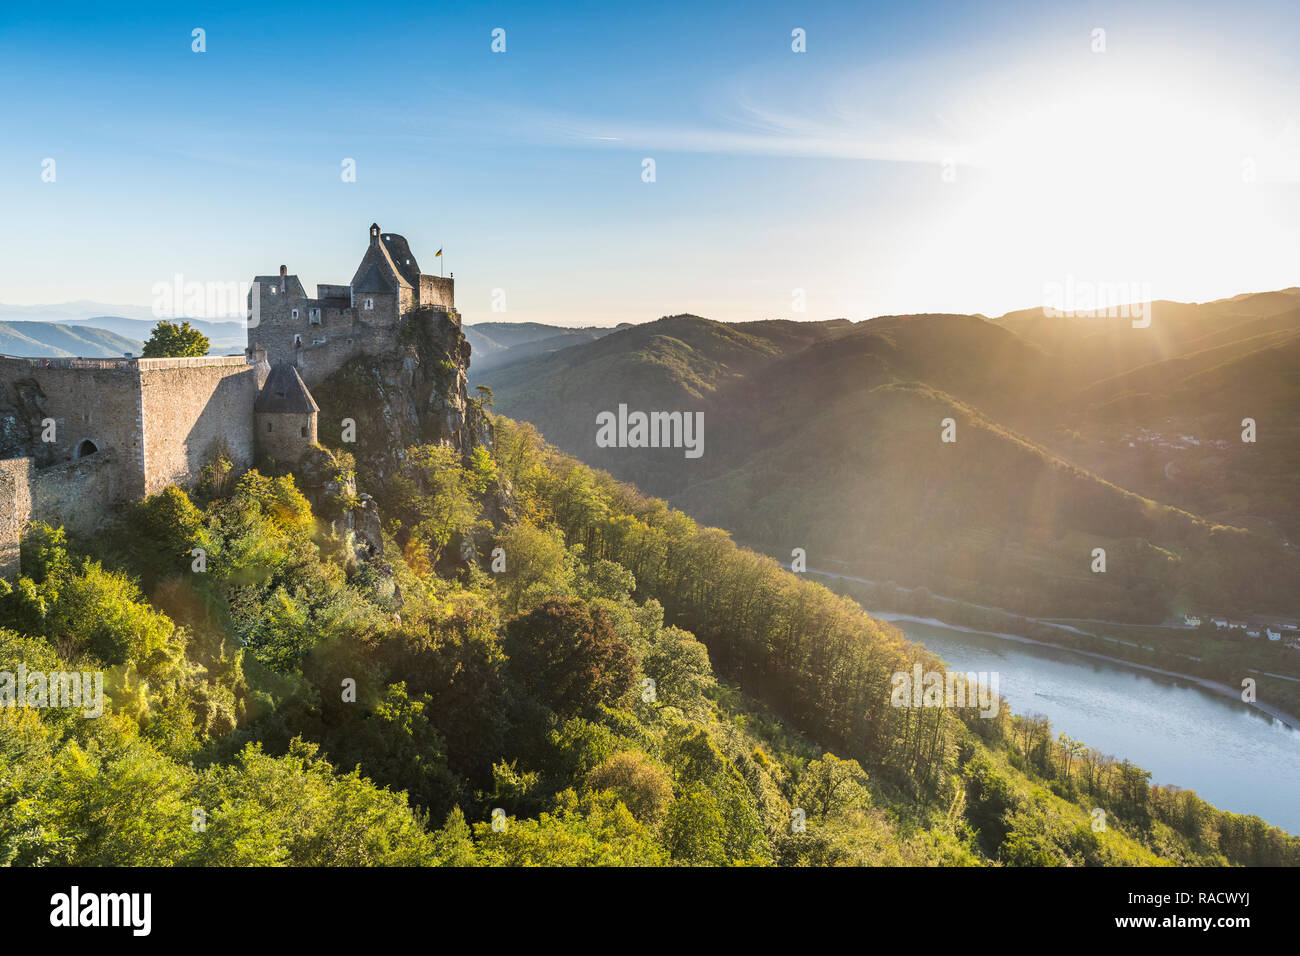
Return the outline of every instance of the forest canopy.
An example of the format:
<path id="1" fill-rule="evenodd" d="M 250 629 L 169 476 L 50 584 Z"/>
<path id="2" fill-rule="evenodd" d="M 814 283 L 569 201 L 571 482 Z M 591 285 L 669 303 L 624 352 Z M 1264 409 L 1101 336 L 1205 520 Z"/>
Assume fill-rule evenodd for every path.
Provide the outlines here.
<path id="1" fill-rule="evenodd" d="M 386 523 L 373 554 L 357 548 L 354 498 L 326 498 L 302 476 L 214 468 L 189 492 L 173 486 L 144 500 L 95 540 L 69 541 L 62 529 L 34 524 L 22 543 L 22 575 L 0 586 L 0 670 L 103 672 L 105 711 L 95 720 L 61 707 L 0 706 L 0 861 L 17 865 L 930 865 L 1295 864 L 1298 841 L 1259 819 L 1220 812 L 1188 791 L 1150 786 L 1148 773 L 1056 733 L 1044 718 L 890 705 L 892 673 L 943 664 L 846 598 L 796 576 L 666 505 L 548 448 L 531 426 L 495 418 L 495 450 L 461 458 L 435 446 L 414 446 L 376 498 Z M 337 475 L 347 475 L 347 458 L 320 450 Z"/>

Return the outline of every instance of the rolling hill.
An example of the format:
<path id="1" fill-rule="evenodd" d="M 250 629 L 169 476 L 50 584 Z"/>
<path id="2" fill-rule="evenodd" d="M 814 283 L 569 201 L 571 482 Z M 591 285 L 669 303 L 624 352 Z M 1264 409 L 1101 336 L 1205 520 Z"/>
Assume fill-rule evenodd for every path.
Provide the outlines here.
<path id="1" fill-rule="evenodd" d="M 134 351 L 139 352 L 141 343 L 147 339 L 158 320 L 149 307 L 109 304 L 88 299 L 58 304 L 29 306 L 0 304 L 0 324 L 46 325 L 104 330 L 136 343 Z M 185 318 L 174 321 L 187 321 L 210 339 L 212 353 L 231 354 L 242 352 L 248 342 L 244 321 L 235 319 L 220 321 Z M 118 355 L 130 348 L 124 347 L 103 355 Z M 42 352 L 41 355 L 56 355 L 64 353 Z M 84 353 L 88 356 L 100 357 L 100 353 Z M 32 335 L 36 340 L 41 341 L 41 335 Z"/>
<path id="2" fill-rule="evenodd" d="M 473 363 L 470 374 L 475 384 L 479 383 L 482 373 L 490 369 L 598 339 L 617 329 L 606 327 L 577 327 L 573 328 L 534 323 L 485 322 L 472 325 L 464 325 L 463 330 L 473 350 Z"/>
<path id="3" fill-rule="evenodd" d="M 487 377 L 500 411 L 533 422 L 552 443 L 779 557 L 805 547 L 810 562 L 843 561 L 854 573 L 1032 613 L 1153 621 L 1192 605 L 1237 612 L 1296 612 L 1300 560 L 1285 535 L 1286 488 L 1296 470 L 1281 445 L 1245 444 L 1223 422 L 1240 421 L 1240 405 L 1274 411 L 1295 403 L 1296 338 L 1258 311 L 1278 305 L 1277 298 L 1249 296 L 1203 306 L 1157 303 L 1151 328 L 1139 331 L 1104 318 L 1070 317 L 1054 330 L 1030 312 L 994 320 L 968 315 L 887 316 L 865 322 L 724 324 L 688 315 L 666 318 L 510 367 L 509 375 Z M 1174 479 L 1125 483 L 1133 459 L 1118 437 L 1137 426 L 1164 427 L 1180 408 L 1190 415 L 1186 428 L 1217 428 L 1237 441 L 1213 446 L 1227 494 L 1240 497 L 1202 513 L 1190 505 L 1206 503 Z M 596 447 L 596 415 L 624 404 L 630 409 L 698 411 L 705 415 L 705 453 L 692 461 L 678 449 Z M 1107 407 L 1137 385 L 1160 391 L 1135 407 Z M 1092 549 L 1108 553 L 1105 574 L 1091 571 Z M 955 420 L 957 441 L 941 442 L 941 421 Z M 1154 330 L 1164 338 L 1156 344 L 1127 336 Z"/>
<path id="4" fill-rule="evenodd" d="M 595 445 L 595 422 L 598 412 L 616 410 L 620 402 L 634 408 L 704 409 L 707 398 L 724 385 L 767 366 L 785 352 L 836 335 L 852 326 L 844 320 L 825 323 L 769 322 L 735 326 L 683 314 L 628 327 L 591 343 L 544 355 L 483 376 L 481 380 L 493 388 L 499 408 L 536 424 L 557 446 L 615 474 L 627 451 L 600 449 Z M 644 457 L 638 467 L 657 472 L 643 486 L 662 495 L 673 483 L 681 461 L 669 462 L 661 457 Z"/>
<path id="5" fill-rule="evenodd" d="M 190 319 L 181 319 L 176 322 L 185 321 L 208 337 L 210 342 L 210 352 L 216 354 L 236 354 L 243 351 L 247 344 L 247 331 L 244 323 L 237 321 L 213 321 Z M 63 321 L 58 324 L 77 328 L 94 327 L 108 330 L 124 337 L 137 338 L 143 343 L 160 320 L 126 318 L 118 316 L 104 315 L 89 318 Z"/>
<path id="6" fill-rule="evenodd" d="M 41 322 L 0 322 L 0 354 L 24 357 L 120 357 L 126 353 L 139 354 L 142 348 L 142 342 L 102 328 Z"/>

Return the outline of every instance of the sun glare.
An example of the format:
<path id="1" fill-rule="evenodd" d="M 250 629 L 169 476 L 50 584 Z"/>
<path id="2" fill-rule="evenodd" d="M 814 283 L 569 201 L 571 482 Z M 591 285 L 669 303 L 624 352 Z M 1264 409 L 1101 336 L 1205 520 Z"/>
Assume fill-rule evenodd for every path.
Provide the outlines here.
<path id="1" fill-rule="evenodd" d="M 1024 87 L 1006 75 L 967 96 L 957 114 L 971 133 L 961 150 L 969 164 L 957 174 L 973 185 L 957 191 L 943 230 L 919 250 L 915 270 L 918 280 L 942 262 L 944 284 L 957 296 L 1008 308 L 1026 304 L 1028 275 L 1050 284 L 1072 278 L 1148 290 L 1153 297 L 1200 301 L 1246 288 L 1267 288 L 1293 284 L 1300 246 L 1294 219 L 1283 216 L 1279 200 L 1295 204 L 1298 161 L 1294 119 L 1286 104 L 1237 79 L 1209 74 L 1189 80 L 1167 66 L 1118 69 L 1102 77 L 1080 69 Z"/>

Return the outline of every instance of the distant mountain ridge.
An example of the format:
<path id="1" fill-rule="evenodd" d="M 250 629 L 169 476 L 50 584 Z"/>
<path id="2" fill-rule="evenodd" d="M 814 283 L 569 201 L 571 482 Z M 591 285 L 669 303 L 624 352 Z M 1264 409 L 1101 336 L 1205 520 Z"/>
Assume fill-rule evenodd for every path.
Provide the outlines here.
<path id="1" fill-rule="evenodd" d="M 46 322 L 0 322 L 0 354 L 23 357 L 121 357 L 128 353 L 138 356 L 143 348 L 141 341 L 101 328 Z"/>
<path id="2" fill-rule="evenodd" d="M 208 337 L 212 354 L 235 354 L 243 352 L 247 345 L 247 330 L 244 322 L 234 321 L 218 322 L 196 319 L 177 319 L 166 321 L 187 322 Z M 84 319 L 62 321 L 55 324 L 81 328 L 94 327 L 108 330 L 121 336 L 146 341 L 160 320 L 155 318 L 146 320 L 126 318 L 118 316 L 98 316 Z"/>
<path id="3" fill-rule="evenodd" d="M 1289 412 L 1300 404 L 1300 289 L 1198 304 L 1153 303 L 1149 328 L 1134 328 L 1131 319 L 1082 314 L 1053 317 L 1032 309 L 991 319 L 970 314 L 889 316 L 862 321 L 722 323 L 690 315 L 666 317 L 483 374 L 502 413 L 535 424 L 551 443 L 773 553 L 787 555 L 793 547 L 850 565 L 855 573 L 1030 612 L 1155 621 L 1188 606 L 1234 611 L 1300 609 L 1293 585 L 1300 576 L 1299 424 Z M 706 436 L 704 457 L 687 461 L 677 449 L 598 447 L 596 416 L 624 404 L 633 409 L 703 412 Z M 1097 545 L 1110 554 L 1109 574 L 1093 574 L 1086 558 Z M 1267 438 L 1243 444 L 1240 435 L 1242 419 L 1255 418 Z M 956 422 L 957 442 L 940 442 L 941 421 Z"/>
<path id="4" fill-rule="evenodd" d="M 13 324 L 70 326 L 103 330 L 135 343 L 134 351 L 138 353 L 159 320 L 149 307 L 114 305 L 88 300 L 48 305 L 23 306 L 0 304 L 0 323 Z M 244 321 L 235 319 L 222 321 L 187 318 L 181 318 L 168 321 L 187 321 L 210 339 L 210 352 L 217 354 L 230 354 L 242 352 L 247 344 L 247 334 Z M 43 353 L 51 356 L 65 354 L 60 352 Z M 84 357 L 103 357 L 97 352 Z M 123 346 L 122 351 L 131 350 L 130 346 Z M 42 340 L 40 335 L 33 337 L 38 341 Z M 29 353 L 8 352 L 8 354 L 25 354 Z"/>
<path id="5" fill-rule="evenodd" d="M 595 340 L 627 326 L 607 327 L 565 327 L 534 323 L 485 322 L 464 325 L 463 330 L 472 350 L 470 377 L 477 380 L 485 371 L 542 354 Z"/>

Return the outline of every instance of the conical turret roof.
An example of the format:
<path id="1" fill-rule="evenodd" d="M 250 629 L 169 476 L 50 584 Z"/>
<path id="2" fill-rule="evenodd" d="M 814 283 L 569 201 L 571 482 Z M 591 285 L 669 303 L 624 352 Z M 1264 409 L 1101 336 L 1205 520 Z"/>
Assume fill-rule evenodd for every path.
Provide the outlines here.
<path id="1" fill-rule="evenodd" d="M 302 414 L 318 412 L 319 408 L 293 364 L 283 361 L 274 364 L 265 384 L 255 400 L 254 411 L 258 413 L 285 413 Z"/>

